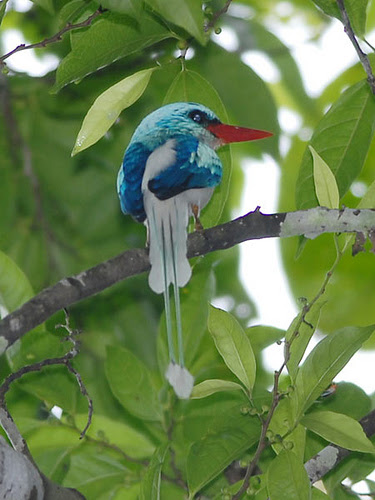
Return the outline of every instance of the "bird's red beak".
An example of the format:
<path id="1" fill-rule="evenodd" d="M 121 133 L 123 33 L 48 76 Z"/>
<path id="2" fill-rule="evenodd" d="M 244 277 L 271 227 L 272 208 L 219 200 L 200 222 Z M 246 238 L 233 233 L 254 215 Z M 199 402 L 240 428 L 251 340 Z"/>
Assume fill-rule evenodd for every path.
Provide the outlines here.
<path id="1" fill-rule="evenodd" d="M 235 142 L 239 142 L 255 140 L 265 138 L 273 135 L 272 133 L 265 131 L 235 126 L 219 123 L 214 123 L 208 125 L 207 129 L 220 140 L 224 144 Z"/>

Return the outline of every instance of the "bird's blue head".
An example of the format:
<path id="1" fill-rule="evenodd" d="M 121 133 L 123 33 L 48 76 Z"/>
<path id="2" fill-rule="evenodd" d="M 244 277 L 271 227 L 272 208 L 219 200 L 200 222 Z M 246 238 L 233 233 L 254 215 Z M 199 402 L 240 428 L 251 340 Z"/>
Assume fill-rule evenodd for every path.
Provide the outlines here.
<path id="1" fill-rule="evenodd" d="M 201 104 L 181 102 L 176 102 L 164 106 L 154 111 L 144 118 L 137 128 L 133 136 L 133 140 L 151 143 L 154 147 L 177 134 L 190 134 L 196 137 L 200 141 L 208 143 L 211 147 L 215 147 L 219 146 L 217 138 L 208 130 L 209 125 L 221 123 L 219 119 L 209 108 Z"/>
<path id="2" fill-rule="evenodd" d="M 226 143 L 247 141 L 259 139 L 273 135 L 268 132 L 223 124 L 215 114 L 208 108 L 201 104 L 189 102 L 176 102 L 164 106 L 154 111 L 144 118 L 137 128 L 131 140 L 146 143 L 152 148 L 156 147 L 177 134 L 191 134 L 214 149 Z"/>

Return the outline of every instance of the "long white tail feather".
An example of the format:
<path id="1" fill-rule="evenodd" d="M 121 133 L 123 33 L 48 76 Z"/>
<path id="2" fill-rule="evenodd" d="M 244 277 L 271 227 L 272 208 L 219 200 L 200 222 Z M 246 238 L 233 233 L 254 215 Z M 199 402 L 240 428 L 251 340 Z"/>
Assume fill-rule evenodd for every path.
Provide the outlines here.
<path id="1" fill-rule="evenodd" d="M 146 192 L 144 198 L 144 202 L 148 223 L 150 248 L 149 255 L 151 266 L 151 270 L 149 276 L 149 284 L 151 289 L 157 293 L 163 293 L 170 283 L 174 283 L 176 278 L 177 287 L 182 287 L 186 285 L 191 276 L 191 269 L 186 255 L 187 251 L 187 229 L 189 213 L 189 205 L 186 203 L 176 202 L 176 198 L 172 198 L 168 200 L 158 200 L 152 193 Z M 165 263 L 165 272 L 163 268 Z"/>
<path id="2" fill-rule="evenodd" d="M 173 388 L 177 396 L 181 399 L 189 399 L 194 385 L 194 378 L 191 374 L 186 368 L 172 362 L 168 366 L 165 376 Z"/>
<path id="3" fill-rule="evenodd" d="M 191 277 L 191 269 L 187 256 L 187 227 L 192 205 L 195 204 L 200 208 L 206 204 L 211 196 L 213 188 L 206 188 L 187 191 L 167 200 L 160 200 L 146 188 L 143 193 L 144 206 L 147 217 L 147 221 L 149 248 L 149 254 L 151 269 L 149 276 L 149 286 L 155 292 L 164 294 L 167 336 L 170 362 L 165 376 L 180 399 L 189 399 L 194 383 L 194 378 L 184 366 L 184 355 L 179 288 L 185 286 Z M 178 364 L 176 364 L 175 350 L 173 341 L 169 287 L 173 283 L 176 319 L 178 358 Z M 148 186 L 145 180 L 144 186 Z"/>

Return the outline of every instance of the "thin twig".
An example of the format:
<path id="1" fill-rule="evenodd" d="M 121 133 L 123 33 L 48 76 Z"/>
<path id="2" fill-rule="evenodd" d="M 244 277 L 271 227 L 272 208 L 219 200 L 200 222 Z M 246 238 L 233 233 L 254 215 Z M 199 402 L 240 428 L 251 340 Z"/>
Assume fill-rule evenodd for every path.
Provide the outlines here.
<path id="1" fill-rule="evenodd" d="M 362 65 L 367 75 L 367 79 L 372 91 L 375 95 L 375 77 L 372 71 L 371 65 L 368 56 L 362 50 L 357 40 L 351 25 L 349 17 L 345 7 L 344 0 L 336 0 L 342 16 L 342 22 L 344 25 L 344 29 L 346 33 L 351 41 L 356 51 Z"/>
<path id="2" fill-rule="evenodd" d="M 279 370 L 274 373 L 274 384 L 272 393 L 273 395 L 271 406 L 265 420 L 262 420 L 262 427 L 259 442 L 253 458 L 247 468 L 241 488 L 238 491 L 232 498 L 232 500 L 239 500 L 249 486 L 250 480 L 257 466 L 262 453 L 268 447 L 270 443 L 267 437 L 267 433 L 270 423 L 281 397 L 279 390 L 279 378 L 287 363 L 284 361 Z"/>
<path id="3" fill-rule="evenodd" d="M 65 324 L 56 325 L 56 328 L 64 328 L 68 333 L 67 340 L 73 343 L 73 348 L 68 352 L 72 354 L 71 355 L 64 364 L 65 364 L 68 369 L 75 377 L 79 386 L 81 394 L 87 399 L 88 405 L 88 417 L 86 425 L 82 431 L 80 435 L 80 440 L 84 437 L 88 429 L 91 424 L 93 412 L 93 402 L 91 398 L 88 393 L 81 376 L 79 372 L 71 365 L 70 360 L 74 358 L 79 352 L 80 342 L 76 338 L 80 331 L 71 329 L 69 314 L 66 308 L 64 308 L 65 320 Z"/>
<path id="4" fill-rule="evenodd" d="M 4 381 L 0 388 L 0 407 L 4 408 L 6 411 L 5 396 L 13 381 L 20 379 L 25 374 L 39 371 L 47 366 L 58 365 L 65 365 L 71 373 L 75 376 L 81 392 L 86 398 L 88 402 L 88 418 L 87 423 L 80 436 L 81 440 L 83 438 L 91 423 L 93 411 L 93 404 L 80 375 L 73 367 L 70 362 L 79 352 L 79 342 L 76 338 L 79 332 L 76 330 L 71 329 L 69 317 L 67 310 L 64 308 L 65 316 L 65 324 L 56 325 L 56 328 L 66 328 L 68 335 L 65 340 L 72 342 L 72 347 L 64 356 L 53 358 L 49 358 L 33 364 L 22 367 L 17 371 L 10 374 Z"/>
<path id="5" fill-rule="evenodd" d="M 232 497 L 232 500 L 238 500 L 247 489 L 251 478 L 262 454 L 265 448 L 270 444 L 267 438 L 267 434 L 272 418 L 281 398 L 281 394 L 279 391 L 279 379 L 290 358 L 290 349 L 293 342 L 298 335 L 302 323 L 306 322 L 306 316 L 313 306 L 324 294 L 335 269 L 341 260 L 342 255 L 338 243 L 337 237 L 335 234 L 336 257 L 334 262 L 330 269 L 327 273 L 320 288 L 311 301 L 305 303 L 301 312 L 299 319 L 289 340 L 285 342 L 284 356 L 284 360 L 279 370 L 274 373 L 274 384 L 272 394 L 272 403 L 266 419 L 262 421 L 262 428 L 260 437 L 255 454 L 247 469 L 241 489 Z"/>
<path id="6" fill-rule="evenodd" d="M 226 0 L 226 1 L 223 7 L 217 11 L 213 13 L 211 20 L 206 24 L 205 28 L 205 32 L 207 32 L 211 30 L 215 25 L 219 18 L 228 11 L 229 7 L 232 2 L 232 0 Z"/>
<path id="7" fill-rule="evenodd" d="M 75 24 L 69 23 L 53 36 L 45 38 L 45 39 L 39 42 L 27 45 L 25 44 L 21 44 L 16 47 L 12 50 L 4 55 L 0 57 L 0 66 L 5 64 L 4 61 L 11 56 L 16 53 L 24 50 L 36 48 L 43 48 L 50 44 L 58 42 L 62 40 L 62 36 L 66 33 L 72 30 L 80 28 L 89 26 L 95 18 L 102 14 L 106 9 L 99 8 L 85 20 L 81 22 Z"/>

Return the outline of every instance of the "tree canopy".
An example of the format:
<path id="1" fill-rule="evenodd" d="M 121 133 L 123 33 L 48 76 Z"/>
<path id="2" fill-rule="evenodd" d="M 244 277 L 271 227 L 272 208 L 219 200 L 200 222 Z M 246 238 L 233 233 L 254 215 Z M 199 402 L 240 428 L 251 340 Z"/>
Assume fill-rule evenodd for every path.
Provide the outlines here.
<path id="1" fill-rule="evenodd" d="M 112 500 L 240 499 L 305 500 L 361 498 L 351 487 L 368 476 L 375 468 L 373 397 L 352 383 L 333 383 L 336 376 L 361 347 L 374 348 L 375 312 L 375 184 L 374 180 L 375 80 L 371 67 L 374 49 L 366 38 L 375 29 L 375 0 L 172 0 L 33 0 L 28 11 L 21 11 L 9 0 L 0 1 L 1 47 L 11 29 L 18 29 L 25 42 L 0 56 L 0 147 L 0 342 L 1 352 L 0 421 L 5 439 L 0 440 L 3 463 L 0 492 L 13 491 L 13 498 Z M 115 187 L 118 168 L 129 140 L 142 118 L 158 107 L 174 101 L 194 101 L 208 106 L 225 122 L 273 132 L 270 140 L 223 147 L 220 152 L 225 177 L 201 217 L 204 231 L 190 235 L 188 250 L 194 275 L 181 294 L 186 364 L 196 379 L 190 400 L 178 400 L 164 378 L 167 363 L 166 328 L 161 297 L 152 293 L 147 285 L 148 255 L 145 246 L 145 228 L 121 213 Z M 283 265 L 299 311 L 286 331 L 267 325 L 248 326 L 256 316 L 256 307 L 239 280 L 239 243 L 244 240 L 279 236 Z M 317 44 L 334 18 L 343 24 L 342 44 L 352 42 L 359 61 L 341 74 L 315 98 L 307 92 L 291 48 L 276 35 L 274 26 L 292 26 L 297 18 Z M 243 159 L 271 156 L 281 169 L 279 214 L 266 215 L 257 210 L 231 222 L 243 190 Z M 58 61 L 57 68 L 40 77 L 12 68 L 12 57 L 22 51 L 26 62 L 33 48 L 38 59 L 52 54 Z M 265 82 L 244 59 L 251 50 L 262 54 L 276 70 L 277 82 Z M 284 362 L 271 373 L 265 369 L 262 350 L 276 342 L 284 345 Z M 283 131 L 279 123 L 279 108 L 287 108 L 300 116 L 301 128 L 294 133 Z M 236 45 L 229 49 L 223 41 L 225 31 L 232 33 Z M 315 331 L 322 340 L 304 357 Z M 220 297 L 227 306 L 225 311 L 212 305 Z M 11 473 L 17 465 L 22 472 L 17 480 Z M 280 137 L 289 145 L 280 149 Z"/>

